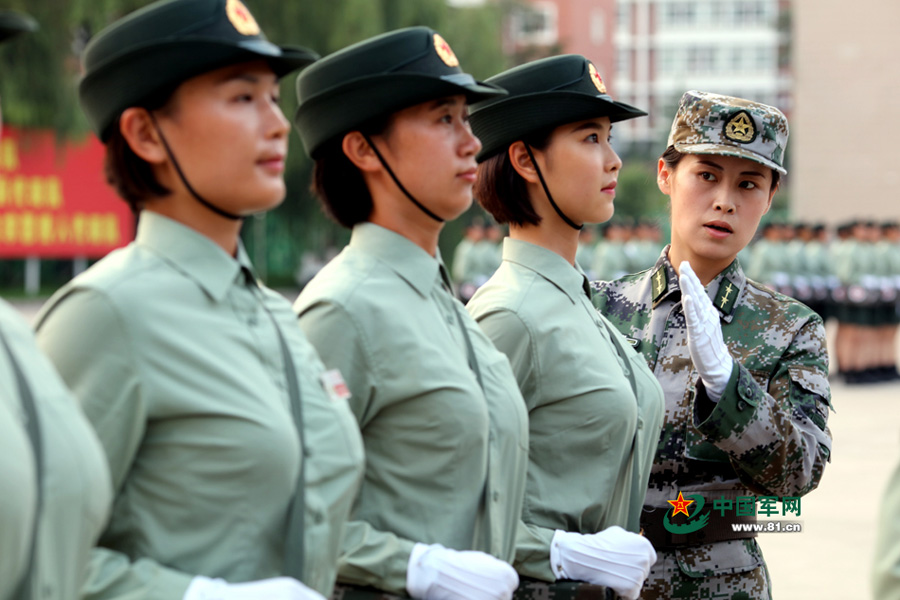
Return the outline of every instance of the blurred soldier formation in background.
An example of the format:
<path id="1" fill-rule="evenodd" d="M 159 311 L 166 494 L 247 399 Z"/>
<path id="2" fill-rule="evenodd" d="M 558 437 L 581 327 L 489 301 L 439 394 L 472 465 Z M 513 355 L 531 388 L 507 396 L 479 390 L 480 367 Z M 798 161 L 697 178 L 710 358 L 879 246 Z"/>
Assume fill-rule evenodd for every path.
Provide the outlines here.
<path id="1" fill-rule="evenodd" d="M 579 243 L 576 260 L 590 280 L 612 280 L 653 266 L 664 246 L 661 228 L 655 221 L 643 220 L 634 223 L 624 220 L 616 220 L 597 227 L 586 225 L 580 232 Z M 453 257 L 452 274 L 462 300 L 466 302 L 500 265 L 502 239 L 505 234 L 502 228 L 489 220 L 478 216 L 470 221 L 464 237 L 457 246 Z"/>
<path id="2" fill-rule="evenodd" d="M 832 375 L 849 384 L 875 383 L 900 379 L 895 349 L 900 307 L 900 223 L 857 220 L 841 224 L 832 230 L 822 224 L 770 222 L 761 227 L 757 240 L 742 251 L 738 256 L 749 278 L 803 302 L 836 327 Z M 615 220 L 597 228 L 585 227 L 581 232 L 577 261 L 591 280 L 611 280 L 652 267 L 663 248 L 661 227 L 650 219 L 634 222 Z M 457 247 L 453 262 L 453 275 L 463 301 L 468 300 L 500 264 L 500 241 L 504 232 L 497 226 L 478 215 L 468 224 L 465 237 Z"/>

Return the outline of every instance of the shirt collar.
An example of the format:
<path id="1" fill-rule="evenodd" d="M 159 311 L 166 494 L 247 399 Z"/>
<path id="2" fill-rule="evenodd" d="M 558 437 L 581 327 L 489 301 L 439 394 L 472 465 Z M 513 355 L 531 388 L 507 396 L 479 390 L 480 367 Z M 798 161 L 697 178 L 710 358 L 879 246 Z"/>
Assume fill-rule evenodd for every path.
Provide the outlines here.
<path id="1" fill-rule="evenodd" d="M 194 281 L 213 299 L 218 302 L 224 298 L 230 286 L 240 277 L 243 269 L 253 274 L 253 269 L 242 243 L 238 241 L 237 257 L 231 257 L 219 246 L 209 238 L 185 225 L 155 212 L 144 210 L 141 214 L 137 230 L 136 243 L 146 248 L 159 256 L 174 268 Z"/>
<path id="2" fill-rule="evenodd" d="M 449 276 L 441 260 L 440 252 L 434 257 L 409 239 L 395 232 L 370 222 L 365 222 L 354 225 L 349 246 L 374 257 L 385 264 L 402 278 L 422 296 L 427 297 L 432 288 L 440 281 L 448 286 L 448 290 L 452 292 Z"/>
<path id="3" fill-rule="evenodd" d="M 738 300 L 744 290 L 746 282 L 746 277 L 737 258 L 730 265 L 716 276 L 705 288 L 722 319 L 730 323 Z M 677 275 L 668 257 L 669 244 L 663 250 L 655 265 L 651 270 L 651 295 L 653 309 L 664 300 L 670 298 L 674 301 L 678 300 L 681 294 Z M 663 289 L 659 288 L 655 281 L 663 282 Z"/>
<path id="4" fill-rule="evenodd" d="M 507 237 L 503 242 L 502 260 L 517 264 L 533 271 L 554 285 L 567 295 L 574 304 L 580 294 L 591 298 L 590 287 L 588 278 L 577 264 L 574 266 L 557 253 L 543 247 L 528 242 Z"/>

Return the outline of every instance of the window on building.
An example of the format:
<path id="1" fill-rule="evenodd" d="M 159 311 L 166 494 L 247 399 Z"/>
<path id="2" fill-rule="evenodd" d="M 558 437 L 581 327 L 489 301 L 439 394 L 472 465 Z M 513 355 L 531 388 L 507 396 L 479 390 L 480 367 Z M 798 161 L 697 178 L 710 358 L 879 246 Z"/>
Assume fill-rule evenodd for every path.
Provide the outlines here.
<path id="1" fill-rule="evenodd" d="M 759 0 L 739 0 L 735 5 L 735 25 L 744 26 L 756 25 L 764 22 L 765 10 L 764 3 Z"/>
<path id="2" fill-rule="evenodd" d="M 625 80 L 629 80 L 631 77 L 631 51 L 624 49 L 618 49 L 616 56 L 616 69 L 618 78 Z"/>
<path id="3" fill-rule="evenodd" d="M 760 47 L 756 49 L 756 58 L 755 67 L 757 71 L 771 71 L 774 65 L 774 53 L 772 47 Z"/>
<path id="4" fill-rule="evenodd" d="M 616 25 L 618 30 L 623 31 L 631 31 L 631 25 L 632 3 L 620 0 L 617 3 L 617 8 Z"/>
<path id="5" fill-rule="evenodd" d="M 715 62 L 715 49 L 711 47 L 688 47 L 688 72 L 691 74 L 708 74 L 712 72 Z"/>
<path id="6" fill-rule="evenodd" d="M 551 45 L 558 42 L 558 10 L 556 4 L 552 2 L 534 2 L 523 6 L 512 15 L 511 26 L 513 39 L 516 43 L 542 45 Z"/>
<path id="7" fill-rule="evenodd" d="M 592 43 L 596 45 L 604 43 L 606 39 L 606 20 L 604 11 L 599 8 L 593 8 L 590 17 L 590 38 Z"/>
<path id="8" fill-rule="evenodd" d="M 734 73 L 741 73 L 744 69 L 744 52 L 742 48 L 738 47 L 733 47 L 730 52 L 730 70 Z"/>

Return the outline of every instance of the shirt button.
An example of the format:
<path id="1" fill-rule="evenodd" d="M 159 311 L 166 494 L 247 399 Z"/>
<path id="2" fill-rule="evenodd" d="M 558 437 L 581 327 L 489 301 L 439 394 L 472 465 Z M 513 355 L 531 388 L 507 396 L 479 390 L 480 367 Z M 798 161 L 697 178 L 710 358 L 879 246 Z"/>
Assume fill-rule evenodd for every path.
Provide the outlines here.
<path id="1" fill-rule="evenodd" d="M 499 492 L 495 491 L 494 491 L 492 496 L 494 502 L 499 502 L 499 496 L 500 498 Z"/>
<path id="2" fill-rule="evenodd" d="M 744 400 L 740 400 L 737 404 L 737 408 L 739 411 L 743 411 L 748 405 Z"/>

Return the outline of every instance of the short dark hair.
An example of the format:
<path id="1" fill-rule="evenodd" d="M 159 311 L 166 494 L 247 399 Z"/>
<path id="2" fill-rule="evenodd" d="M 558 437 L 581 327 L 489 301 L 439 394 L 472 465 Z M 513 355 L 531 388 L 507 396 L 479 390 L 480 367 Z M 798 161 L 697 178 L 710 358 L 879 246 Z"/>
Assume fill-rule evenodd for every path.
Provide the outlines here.
<path id="1" fill-rule="evenodd" d="M 315 161 L 310 189 L 319 200 L 322 207 L 327 216 L 346 228 L 353 228 L 356 224 L 368 221 L 373 209 L 373 201 L 362 173 L 350 160 L 343 151 L 342 143 L 345 134 L 328 141 L 317 153 L 318 157 Z M 393 114 L 380 117 L 361 126 L 359 130 L 370 137 L 388 132 Z"/>
<path id="2" fill-rule="evenodd" d="M 685 154 L 675 149 L 674 145 L 670 145 L 660 157 L 670 169 L 676 168 L 679 163 L 685 155 Z M 781 173 L 775 169 L 771 169 L 772 175 L 772 180 L 770 188 L 770 191 L 777 189 L 780 182 Z"/>
<path id="3" fill-rule="evenodd" d="M 526 182 L 514 169 L 510 160 L 507 146 L 505 150 L 479 164 L 473 193 L 479 204 L 500 224 L 527 225 L 536 225 L 540 223 L 541 218 L 534 209 L 528 194 Z M 521 140 L 533 149 L 544 150 L 548 145 L 553 132 L 557 128 L 553 127 L 532 134 L 525 140 Z"/>
<path id="4" fill-rule="evenodd" d="M 138 214 L 148 200 L 169 195 L 171 191 L 160 183 L 155 176 L 151 165 L 136 154 L 131 148 L 119 129 L 119 122 L 117 118 L 111 129 L 110 136 L 105 144 L 106 150 L 104 162 L 104 172 L 107 182 L 123 200 L 127 202 L 134 214 Z M 147 99 L 141 106 L 148 111 L 165 111 L 176 88 L 172 88 L 159 93 Z"/>

